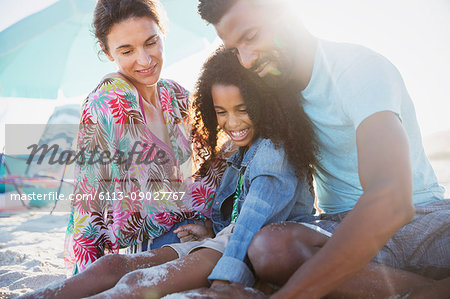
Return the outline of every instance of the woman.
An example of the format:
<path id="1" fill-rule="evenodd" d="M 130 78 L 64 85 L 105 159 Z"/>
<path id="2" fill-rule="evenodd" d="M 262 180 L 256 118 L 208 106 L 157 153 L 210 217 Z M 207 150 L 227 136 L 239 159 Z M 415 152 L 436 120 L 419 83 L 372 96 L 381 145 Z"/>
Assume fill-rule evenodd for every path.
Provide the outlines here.
<path id="1" fill-rule="evenodd" d="M 183 239 L 192 241 L 168 245 L 145 253 L 130 255 L 111 255 L 100 259 L 84 272 L 60 284 L 34 293 L 35 297 L 83 297 L 99 293 L 95 298 L 137 298 L 158 297 L 171 293 L 209 285 L 208 279 L 216 286 L 230 281 L 252 286 L 254 277 L 246 261 L 247 249 L 254 236 L 263 225 L 280 221 L 309 221 L 313 210 L 312 179 L 315 148 L 315 139 L 311 126 L 296 97 L 277 95 L 262 91 L 260 85 L 248 79 L 247 72 L 240 65 L 234 54 L 220 49 L 206 62 L 199 80 L 194 104 L 195 116 L 195 128 L 193 134 L 198 136 L 209 156 L 202 156 L 207 161 L 216 154 L 218 140 L 223 136 L 227 136 L 239 147 L 238 151 L 227 160 L 228 165 L 215 195 L 211 218 L 214 224 L 213 229 L 206 229 L 203 225 L 195 224 L 178 228 L 177 233 L 185 232 Z M 298 116 L 289 121 L 290 116 Z M 93 281 L 94 276 L 101 278 Z"/>
<path id="2" fill-rule="evenodd" d="M 117 253 L 120 248 L 134 246 L 134 251 L 141 251 L 157 248 L 167 243 L 179 242 L 177 236 L 169 231 L 188 220 L 206 220 L 210 215 L 211 197 L 223 171 L 223 163 L 218 159 L 212 164 L 207 176 L 192 176 L 192 154 L 189 138 L 190 134 L 188 122 L 189 93 L 174 81 L 159 79 L 163 64 L 164 40 L 164 14 L 156 0 L 98 0 L 94 16 L 95 35 L 105 55 L 118 66 L 118 72 L 107 75 L 83 103 L 78 142 L 78 155 L 74 193 L 76 199 L 66 234 L 65 251 L 65 263 L 71 274 L 77 274 L 107 252 Z"/>

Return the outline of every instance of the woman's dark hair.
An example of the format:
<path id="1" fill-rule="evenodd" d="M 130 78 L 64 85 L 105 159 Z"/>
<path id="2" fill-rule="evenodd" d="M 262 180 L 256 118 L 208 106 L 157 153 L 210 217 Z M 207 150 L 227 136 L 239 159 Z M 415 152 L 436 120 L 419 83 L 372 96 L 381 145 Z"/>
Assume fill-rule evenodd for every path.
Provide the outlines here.
<path id="1" fill-rule="evenodd" d="M 277 146 L 283 145 L 289 161 L 295 168 L 297 177 L 308 181 L 312 193 L 313 189 L 312 184 L 317 151 L 315 135 L 310 121 L 302 107 L 302 99 L 300 93 L 295 90 L 277 90 L 269 89 L 256 74 L 247 70 L 241 66 L 236 56 L 228 50 L 219 48 L 205 63 L 201 74 L 197 82 L 192 106 L 193 110 L 193 128 L 192 135 L 198 156 L 197 161 L 200 165 L 200 175 L 204 175 L 210 162 L 217 155 L 220 145 L 218 141 L 224 132 L 219 128 L 213 103 L 211 88 L 215 84 L 237 86 L 247 107 L 248 113 L 258 136 L 269 139 Z"/>
<path id="2" fill-rule="evenodd" d="M 167 19 L 166 14 L 158 0 L 98 0 L 95 8 L 94 15 L 93 24 L 96 37 L 103 47 L 103 50 L 108 51 L 107 36 L 114 25 L 130 18 L 137 17 L 149 17 L 155 21 L 162 34 L 166 34 L 166 27 Z"/>

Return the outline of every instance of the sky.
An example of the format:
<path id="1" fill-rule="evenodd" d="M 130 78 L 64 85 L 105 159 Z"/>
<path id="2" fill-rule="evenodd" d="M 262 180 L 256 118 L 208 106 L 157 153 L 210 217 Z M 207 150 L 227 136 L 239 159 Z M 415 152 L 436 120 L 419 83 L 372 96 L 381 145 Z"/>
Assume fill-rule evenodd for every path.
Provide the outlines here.
<path id="1" fill-rule="evenodd" d="M 399 70 L 402 75 L 415 106 L 418 119 L 423 135 L 428 135 L 434 132 L 450 130 L 450 94 L 448 86 L 450 86 L 450 1 L 445 0 L 299 0 L 295 0 L 303 6 L 299 11 L 306 25 L 313 34 L 324 39 L 362 44 L 380 53 L 389 59 Z"/>
<path id="2" fill-rule="evenodd" d="M 362 44 L 386 56 L 399 70 L 403 77 L 414 104 L 423 135 L 429 135 L 437 131 L 450 130 L 450 95 L 448 88 L 450 81 L 450 1 L 444 0 L 291 0 L 298 5 L 298 13 L 309 30 L 318 37 L 330 40 Z M 80 102 L 85 95 L 76 98 L 53 101 L 22 99 L 0 98 L 0 114 L 1 124 L 26 122 L 33 123 L 45 123 L 55 105 L 70 102 Z M 163 70 L 164 77 L 176 80 L 189 89 L 193 87 L 202 63 L 208 55 L 220 42 L 218 38 L 211 44 L 205 45 L 205 49 Z M 0 31 L 30 14 L 56 2 L 55 0 L 0 0 Z M 37 106 L 43 112 L 38 115 L 35 113 Z M 30 109 L 23 111 L 24 105 Z"/>

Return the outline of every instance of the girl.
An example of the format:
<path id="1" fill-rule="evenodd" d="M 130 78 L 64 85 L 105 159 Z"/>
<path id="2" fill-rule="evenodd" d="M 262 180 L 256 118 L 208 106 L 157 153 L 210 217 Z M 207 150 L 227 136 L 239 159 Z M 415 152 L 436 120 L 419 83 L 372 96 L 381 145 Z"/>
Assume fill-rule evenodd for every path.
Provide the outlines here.
<path id="1" fill-rule="evenodd" d="M 77 291 L 76 284 L 96 276 L 96 269 L 109 263 L 121 270 L 110 274 L 108 279 L 118 282 L 114 287 L 93 297 L 98 298 L 112 298 L 161 296 L 175 292 L 213 285 L 229 282 L 239 282 L 249 286 L 255 282 L 246 257 L 248 247 L 254 235 L 266 224 L 287 220 L 296 221 L 308 221 L 313 211 L 312 180 L 315 147 L 312 129 L 297 99 L 286 95 L 273 95 L 263 90 L 257 78 L 247 76 L 248 72 L 242 68 L 234 55 L 220 48 L 206 63 L 197 84 L 195 100 L 193 104 L 194 129 L 192 133 L 198 147 L 205 150 L 198 155 L 202 163 L 200 173 L 208 173 L 210 160 L 217 156 L 217 149 L 226 135 L 239 147 L 238 151 L 227 160 L 228 165 L 214 197 L 211 215 L 213 227 L 191 224 L 180 227 L 175 231 L 183 243 L 166 245 L 150 252 L 130 256 L 118 255 L 102 258 L 85 271 L 79 281 L 70 281 L 58 290 L 60 296 L 74 295 Z M 98 292 L 100 284 L 104 284 L 105 277 L 101 277 L 90 293 L 76 293 L 76 296 L 86 296 Z M 43 293 L 47 298 L 54 291 Z"/>

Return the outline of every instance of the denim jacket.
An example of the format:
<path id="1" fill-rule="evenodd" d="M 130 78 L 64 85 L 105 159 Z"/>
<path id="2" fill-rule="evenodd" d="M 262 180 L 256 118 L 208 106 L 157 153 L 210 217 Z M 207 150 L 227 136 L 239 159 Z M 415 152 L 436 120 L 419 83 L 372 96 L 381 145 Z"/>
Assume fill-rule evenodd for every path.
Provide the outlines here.
<path id="1" fill-rule="evenodd" d="M 308 221 L 312 217 L 313 209 L 313 197 L 306 182 L 299 181 L 295 174 L 293 166 L 289 164 L 283 147 L 275 148 L 271 140 L 258 138 L 252 144 L 246 153 L 243 147 L 227 160 L 228 166 L 216 191 L 211 214 L 215 232 L 217 233 L 229 224 L 231 219 L 231 210 L 240 174 L 244 175 L 241 193 L 238 202 L 238 209 L 239 215 L 232 235 L 223 255 L 209 276 L 208 280 L 223 280 L 242 283 L 251 287 L 255 281 L 253 274 L 245 262 L 248 248 L 255 234 L 265 225 L 282 221 Z"/>

